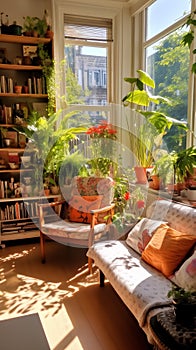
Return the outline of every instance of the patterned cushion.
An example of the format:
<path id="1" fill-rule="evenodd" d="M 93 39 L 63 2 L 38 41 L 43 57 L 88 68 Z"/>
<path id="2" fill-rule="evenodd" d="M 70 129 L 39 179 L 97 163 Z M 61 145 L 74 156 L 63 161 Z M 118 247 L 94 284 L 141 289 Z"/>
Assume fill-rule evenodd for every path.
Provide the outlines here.
<path id="1" fill-rule="evenodd" d="M 89 196 L 100 195 L 102 196 L 102 200 L 100 206 L 100 208 L 110 205 L 113 199 L 114 191 L 114 183 L 112 178 L 108 177 L 105 178 L 101 177 L 83 177 L 77 176 L 72 179 L 71 187 L 72 185 L 72 196 L 74 195 Z M 100 214 L 98 217 L 98 222 L 105 222 L 104 218 L 105 216 L 105 212 L 104 214 Z"/>
<path id="2" fill-rule="evenodd" d="M 182 261 L 191 248 L 196 242 L 196 235 L 192 235 L 185 233 L 183 233 L 173 229 L 166 225 L 161 225 L 156 231 L 148 244 L 142 253 L 142 259 L 163 273 L 166 277 L 170 276 Z"/>
<path id="3" fill-rule="evenodd" d="M 187 259 L 175 273 L 174 276 L 171 277 L 171 280 L 180 287 L 192 292 L 196 292 L 196 247 L 195 250 L 193 254 Z"/>
<path id="4" fill-rule="evenodd" d="M 87 241 L 87 245 L 88 247 L 88 243 L 89 233 L 91 229 L 90 224 L 87 224 L 71 222 L 64 220 L 60 220 L 53 223 L 48 223 L 43 225 L 42 228 L 42 232 L 52 238 L 60 242 L 60 243 L 67 242 L 67 239 L 81 240 L 82 239 Z M 106 225 L 104 224 L 97 224 L 99 225 L 95 225 L 94 231 L 94 235 L 98 235 L 96 239 L 99 239 L 99 233 L 100 235 L 104 232 Z"/>
<path id="5" fill-rule="evenodd" d="M 140 222 L 138 222 L 130 232 L 127 238 L 126 243 L 136 251 L 141 254 L 144 249 L 152 237 L 153 234 L 157 228 L 161 225 L 165 223 L 166 222 L 153 220 L 147 218 L 143 218 Z"/>
<path id="6" fill-rule="evenodd" d="M 186 232 L 187 234 L 191 234 L 196 235 L 196 209 L 179 203 L 172 202 L 168 200 L 156 200 L 149 206 L 146 213 L 146 217 L 150 218 L 154 220 L 160 220 L 167 221 L 169 226 L 181 232 Z"/>
<path id="7" fill-rule="evenodd" d="M 69 221 L 75 222 L 90 223 L 91 221 L 91 216 L 90 211 L 94 209 L 99 209 L 101 204 L 102 196 L 98 196 L 93 195 L 89 196 L 78 196 L 74 195 L 69 202 L 68 217 Z"/>

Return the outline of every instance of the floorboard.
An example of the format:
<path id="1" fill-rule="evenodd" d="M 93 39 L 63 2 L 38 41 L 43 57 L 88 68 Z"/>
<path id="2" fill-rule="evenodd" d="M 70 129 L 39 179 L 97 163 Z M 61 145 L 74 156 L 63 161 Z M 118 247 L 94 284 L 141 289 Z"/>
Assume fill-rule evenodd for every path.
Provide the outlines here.
<path id="1" fill-rule="evenodd" d="M 127 349 L 134 350 L 150 350 L 151 346 L 148 343 L 145 335 L 132 315 L 112 288 L 108 282 L 103 289 L 99 287 L 98 270 L 94 268 L 93 275 L 89 276 L 87 267 L 86 250 L 61 245 L 53 241 L 46 241 L 46 264 L 41 264 L 39 244 L 38 239 L 8 243 L 5 249 L 0 249 L 0 320 L 31 314 L 38 313 L 48 342 L 51 350 L 123 350 Z M 0 348 L 3 349 L 0 340 Z"/>

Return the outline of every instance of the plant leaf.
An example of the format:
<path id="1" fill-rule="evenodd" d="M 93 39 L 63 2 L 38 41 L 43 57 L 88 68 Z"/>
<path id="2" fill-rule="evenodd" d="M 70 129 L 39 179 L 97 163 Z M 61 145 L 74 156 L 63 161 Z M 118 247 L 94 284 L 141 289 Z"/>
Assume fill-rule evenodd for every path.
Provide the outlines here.
<path id="1" fill-rule="evenodd" d="M 155 83 L 153 79 L 148 75 L 150 74 L 148 74 L 142 70 L 137 70 L 137 71 L 139 74 L 139 80 L 146 85 L 151 87 L 154 88 L 155 88 Z"/>

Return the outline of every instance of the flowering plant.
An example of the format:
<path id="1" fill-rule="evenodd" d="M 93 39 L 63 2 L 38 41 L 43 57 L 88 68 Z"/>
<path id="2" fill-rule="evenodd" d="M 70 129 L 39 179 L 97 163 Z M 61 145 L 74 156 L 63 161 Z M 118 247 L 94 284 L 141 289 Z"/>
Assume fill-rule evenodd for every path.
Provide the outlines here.
<path id="1" fill-rule="evenodd" d="M 100 125 L 90 127 L 86 132 L 90 137 L 91 142 L 90 146 L 91 150 L 91 158 L 89 162 L 92 172 L 101 175 L 105 176 L 110 174 L 111 169 L 117 167 L 117 163 L 116 163 L 114 158 L 116 155 L 115 151 L 116 147 L 115 141 L 117 138 L 117 134 L 116 136 L 117 131 L 113 128 L 111 124 L 107 123 L 106 121 L 102 121 Z"/>
<path id="2" fill-rule="evenodd" d="M 112 124 L 110 124 L 105 121 L 101 121 L 101 124 L 97 126 L 93 126 L 87 129 L 86 134 L 90 135 L 91 138 L 107 138 L 115 140 L 117 138 L 116 134 L 117 132 L 112 126 Z"/>
<path id="3" fill-rule="evenodd" d="M 141 218 L 141 215 L 145 207 L 145 196 L 140 187 L 137 187 L 132 190 L 134 191 L 130 191 L 128 181 L 127 184 L 125 179 L 124 178 L 123 182 L 121 178 L 121 183 L 115 184 L 115 187 L 114 200 L 116 203 L 116 207 L 117 209 L 115 214 L 113 217 L 113 223 L 116 227 L 119 232 L 123 231 L 126 224 L 134 223 L 135 222 Z"/>

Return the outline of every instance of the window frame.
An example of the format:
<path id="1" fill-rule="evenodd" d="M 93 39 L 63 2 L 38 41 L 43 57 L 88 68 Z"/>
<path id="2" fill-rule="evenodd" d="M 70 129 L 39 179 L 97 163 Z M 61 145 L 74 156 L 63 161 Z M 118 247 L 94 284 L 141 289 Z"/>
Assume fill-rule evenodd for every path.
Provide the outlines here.
<path id="1" fill-rule="evenodd" d="M 107 73 L 108 71 L 107 78 L 107 100 L 108 104 L 111 103 L 112 99 L 112 42 L 107 42 L 102 43 L 96 42 L 86 42 L 83 40 L 75 40 L 65 39 L 64 37 L 64 48 L 66 43 L 68 45 L 73 45 L 95 47 L 106 48 L 107 52 Z M 91 70 L 92 76 L 92 86 L 95 86 L 93 85 L 94 77 L 94 70 Z M 77 105 L 77 107 L 79 106 L 81 105 Z M 89 106 L 87 105 L 86 105 L 87 107 Z M 99 105 L 96 106 L 99 107 Z"/>
<path id="2" fill-rule="evenodd" d="M 163 30 L 149 39 L 146 40 L 145 35 L 147 23 L 147 8 L 152 5 L 153 1 L 146 4 L 141 11 L 132 14 L 132 29 L 135 34 L 133 38 L 134 52 L 132 56 L 132 62 L 133 60 L 132 69 L 132 74 L 134 75 L 136 70 L 141 68 L 146 69 L 146 55 L 145 57 L 146 48 L 160 40 L 182 26 L 185 22 L 188 15 L 185 16 Z M 196 93 L 196 78 L 192 72 L 191 73 L 191 69 L 193 62 L 193 55 L 190 49 L 190 55 L 189 72 L 190 70 L 188 85 L 188 100 L 187 121 L 189 126 L 192 131 L 187 133 L 186 146 L 189 147 L 196 144 L 196 137 L 193 136 L 196 135 L 196 103 L 194 97 Z M 192 0 L 191 11 L 196 8 L 196 0 Z M 139 40 L 140 44 L 138 46 L 138 36 L 138 28 L 140 28 L 140 35 Z M 195 42 L 196 40 L 196 32 L 195 34 Z"/>

